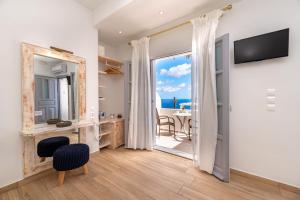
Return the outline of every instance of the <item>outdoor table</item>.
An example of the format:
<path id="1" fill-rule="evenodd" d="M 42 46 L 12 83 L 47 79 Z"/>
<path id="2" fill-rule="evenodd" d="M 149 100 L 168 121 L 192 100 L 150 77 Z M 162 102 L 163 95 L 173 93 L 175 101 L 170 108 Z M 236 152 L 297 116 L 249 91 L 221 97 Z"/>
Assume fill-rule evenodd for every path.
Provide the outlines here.
<path id="1" fill-rule="evenodd" d="M 177 116 L 176 117 L 180 123 L 180 132 L 181 132 L 187 135 L 189 140 L 191 140 L 190 132 L 186 130 L 185 124 L 187 120 L 188 117 L 191 117 L 191 113 L 187 112 L 177 112 L 173 114 L 173 116 Z"/>

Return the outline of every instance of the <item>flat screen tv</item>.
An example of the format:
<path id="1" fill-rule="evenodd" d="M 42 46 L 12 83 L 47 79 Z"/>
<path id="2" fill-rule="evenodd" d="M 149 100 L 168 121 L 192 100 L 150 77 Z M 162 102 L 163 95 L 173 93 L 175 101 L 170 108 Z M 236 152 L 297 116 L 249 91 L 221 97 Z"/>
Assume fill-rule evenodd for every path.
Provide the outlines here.
<path id="1" fill-rule="evenodd" d="M 288 56 L 289 46 L 289 28 L 265 34 L 240 40 L 234 42 L 234 56 L 235 64 L 250 62 L 254 61 L 258 61 L 275 58 Z"/>

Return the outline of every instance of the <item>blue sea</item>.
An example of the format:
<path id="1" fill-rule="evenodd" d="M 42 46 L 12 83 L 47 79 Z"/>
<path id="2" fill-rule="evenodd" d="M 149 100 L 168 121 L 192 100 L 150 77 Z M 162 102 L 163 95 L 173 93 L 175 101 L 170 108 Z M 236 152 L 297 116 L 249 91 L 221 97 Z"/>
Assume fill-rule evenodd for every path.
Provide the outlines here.
<path id="1" fill-rule="evenodd" d="M 161 99 L 161 102 L 162 108 L 174 108 L 174 104 L 173 99 Z M 182 103 L 186 103 L 191 102 L 191 99 L 176 99 L 176 109 L 180 109 L 180 104 Z M 190 109 L 190 106 L 185 106 L 186 109 Z"/>

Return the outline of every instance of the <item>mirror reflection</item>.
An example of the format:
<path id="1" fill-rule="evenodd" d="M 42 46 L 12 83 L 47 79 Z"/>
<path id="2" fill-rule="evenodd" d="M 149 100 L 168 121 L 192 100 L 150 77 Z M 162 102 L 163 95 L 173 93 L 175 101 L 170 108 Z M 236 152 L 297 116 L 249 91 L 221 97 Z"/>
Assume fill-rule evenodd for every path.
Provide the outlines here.
<path id="1" fill-rule="evenodd" d="M 35 124 L 42 124 L 46 123 L 50 119 L 55 119 L 68 120 L 73 121 L 78 119 L 78 102 L 77 81 L 77 64 L 53 58 L 43 56 L 35 55 L 34 58 L 35 91 Z"/>

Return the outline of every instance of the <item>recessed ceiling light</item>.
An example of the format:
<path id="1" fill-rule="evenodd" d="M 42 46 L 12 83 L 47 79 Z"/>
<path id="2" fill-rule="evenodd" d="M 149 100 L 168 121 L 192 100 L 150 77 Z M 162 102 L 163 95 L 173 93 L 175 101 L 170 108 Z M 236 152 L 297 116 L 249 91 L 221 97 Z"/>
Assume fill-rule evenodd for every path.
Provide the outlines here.
<path id="1" fill-rule="evenodd" d="M 123 31 L 119 31 L 118 34 L 121 34 L 119 35 L 123 34 Z"/>
<path id="2" fill-rule="evenodd" d="M 164 13 L 164 11 L 162 10 L 158 13 L 161 15 L 165 14 Z"/>

